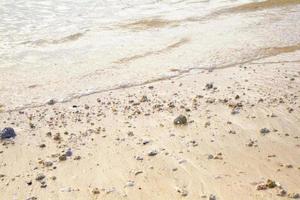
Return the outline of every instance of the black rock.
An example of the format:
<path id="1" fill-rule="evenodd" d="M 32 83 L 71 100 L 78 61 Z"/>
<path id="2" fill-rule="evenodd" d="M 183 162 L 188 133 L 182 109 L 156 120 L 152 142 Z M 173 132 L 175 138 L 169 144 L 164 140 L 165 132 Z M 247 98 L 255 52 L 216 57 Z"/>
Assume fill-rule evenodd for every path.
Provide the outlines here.
<path id="1" fill-rule="evenodd" d="M 266 128 L 262 128 L 261 130 L 260 128 L 260 133 L 263 135 L 265 135 L 270 132 L 270 130 Z"/>
<path id="2" fill-rule="evenodd" d="M 213 87 L 213 83 L 207 83 L 205 87 L 207 90 L 214 88 Z"/>
<path id="3" fill-rule="evenodd" d="M 13 128 L 7 127 L 3 129 L 0 134 L 1 135 L 1 139 L 7 139 L 16 137 L 16 134 Z"/>
<path id="4" fill-rule="evenodd" d="M 174 119 L 174 124 L 177 125 L 186 125 L 187 124 L 187 120 L 186 116 L 183 115 L 179 115 L 178 117 Z"/>

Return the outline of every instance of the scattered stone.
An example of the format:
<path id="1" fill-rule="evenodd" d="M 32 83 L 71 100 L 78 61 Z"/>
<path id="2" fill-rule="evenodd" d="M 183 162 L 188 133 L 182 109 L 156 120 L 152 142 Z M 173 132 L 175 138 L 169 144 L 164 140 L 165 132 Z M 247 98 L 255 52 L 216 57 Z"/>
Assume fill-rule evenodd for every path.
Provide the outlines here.
<path id="1" fill-rule="evenodd" d="M 267 128 L 262 128 L 261 130 L 260 128 L 260 133 L 263 135 L 265 135 L 271 131 Z"/>
<path id="2" fill-rule="evenodd" d="M 287 198 L 298 199 L 300 198 L 300 194 L 298 193 L 289 193 L 287 196 L 289 197 Z"/>
<path id="3" fill-rule="evenodd" d="M 42 181 L 45 177 L 45 175 L 41 173 L 37 175 L 35 179 L 37 181 Z"/>
<path id="4" fill-rule="evenodd" d="M 16 134 L 13 128 L 9 127 L 7 127 L 3 129 L 0 134 L 1 135 L 1 139 L 6 139 L 15 138 L 16 136 Z"/>
<path id="5" fill-rule="evenodd" d="M 268 179 L 266 183 L 258 185 L 257 184 L 257 188 L 255 189 L 259 190 L 263 190 L 270 189 L 274 188 L 278 186 L 275 182 L 275 181 Z"/>
<path id="6" fill-rule="evenodd" d="M 206 128 L 212 124 L 208 121 L 209 122 L 205 122 L 204 127 Z"/>
<path id="7" fill-rule="evenodd" d="M 76 156 L 75 155 L 74 160 L 80 160 L 81 158 L 81 156 Z"/>
<path id="8" fill-rule="evenodd" d="M 188 196 L 188 191 L 186 189 L 182 188 L 177 188 L 177 192 L 180 193 L 182 197 L 184 197 Z"/>
<path id="9" fill-rule="evenodd" d="M 61 155 L 59 157 L 59 161 L 63 161 L 67 160 L 67 158 L 66 154 Z"/>
<path id="10" fill-rule="evenodd" d="M 213 87 L 213 83 L 207 83 L 205 87 L 207 90 L 214 88 Z"/>
<path id="11" fill-rule="evenodd" d="M 287 193 L 286 190 L 282 189 L 280 189 L 277 194 L 277 196 L 281 196 L 282 197 L 286 196 Z"/>
<path id="12" fill-rule="evenodd" d="M 269 179 L 268 178 L 266 185 L 268 188 L 275 188 L 277 186 L 275 182 L 276 181 L 273 181 Z"/>
<path id="13" fill-rule="evenodd" d="M 293 165 L 289 164 L 288 165 L 287 163 L 286 168 L 293 168 Z"/>
<path id="14" fill-rule="evenodd" d="M 60 133 L 56 133 L 53 138 L 55 141 L 60 141 L 62 139 L 60 135 Z"/>
<path id="15" fill-rule="evenodd" d="M 58 102 L 54 99 L 50 99 L 47 103 L 49 105 L 53 105 Z"/>
<path id="16" fill-rule="evenodd" d="M 210 200 L 216 200 L 216 196 L 212 194 L 210 194 L 209 199 Z"/>
<path id="17" fill-rule="evenodd" d="M 154 156 L 158 154 L 158 151 L 156 150 L 152 150 L 148 152 L 148 156 Z"/>
<path id="18" fill-rule="evenodd" d="M 183 115 L 179 115 L 178 117 L 174 119 L 174 124 L 177 125 L 186 125 L 187 124 L 187 120 L 186 116 Z"/>
<path id="19" fill-rule="evenodd" d="M 143 160 L 143 157 L 139 156 L 136 156 L 136 160 L 141 161 Z"/>
<path id="20" fill-rule="evenodd" d="M 144 95 L 144 97 L 143 95 L 140 101 L 141 102 L 147 102 L 148 100 L 147 96 Z"/>
<path id="21" fill-rule="evenodd" d="M 37 197 L 30 197 L 25 200 L 37 200 Z"/>
<path id="22" fill-rule="evenodd" d="M 221 160 L 223 159 L 222 154 L 223 153 L 218 153 L 215 157 L 214 155 L 214 159 Z"/>
<path id="23" fill-rule="evenodd" d="M 135 183 L 135 182 L 131 180 L 127 182 L 125 186 L 126 187 L 133 187 Z"/>
<path id="24" fill-rule="evenodd" d="M 100 194 L 100 190 L 97 188 L 93 188 L 92 191 L 93 194 L 95 195 Z"/>
<path id="25" fill-rule="evenodd" d="M 46 167 L 50 167 L 53 166 L 53 162 L 49 161 L 45 161 L 47 162 L 44 162 L 44 166 Z"/>
<path id="26" fill-rule="evenodd" d="M 73 154 L 71 149 L 70 148 L 66 151 L 65 155 L 68 157 L 71 157 Z"/>

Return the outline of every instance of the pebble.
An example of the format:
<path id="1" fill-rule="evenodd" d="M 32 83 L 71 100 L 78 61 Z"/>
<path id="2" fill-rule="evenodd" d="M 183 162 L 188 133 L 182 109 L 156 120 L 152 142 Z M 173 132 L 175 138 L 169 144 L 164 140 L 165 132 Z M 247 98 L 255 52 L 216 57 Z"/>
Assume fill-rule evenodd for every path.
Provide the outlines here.
<path id="1" fill-rule="evenodd" d="M 58 102 L 54 99 L 50 99 L 47 103 L 49 105 L 53 105 Z"/>
<path id="2" fill-rule="evenodd" d="M 25 200 L 37 200 L 37 197 L 30 197 Z"/>
<path id="3" fill-rule="evenodd" d="M 213 88 L 213 83 L 207 83 L 205 86 L 206 89 L 208 90 Z"/>
<path id="4" fill-rule="evenodd" d="M 209 199 L 210 200 L 216 200 L 216 196 L 212 194 L 210 194 Z"/>
<path id="5" fill-rule="evenodd" d="M 81 158 L 81 156 L 76 156 L 75 155 L 74 160 L 80 160 Z"/>
<path id="6" fill-rule="evenodd" d="M 49 167 L 51 167 L 53 164 L 54 163 L 50 161 L 46 161 L 45 163 L 44 161 L 44 166 Z"/>
<path id="7" fill-rule="evenodd" d="M 135 182 L 131 180 L 127 182 L 125 186 L 126 187 L 133 187 L 135 183 Z"/>
<path id="8" fill-rule="evenodd" d="M 35 179 L 35 180 L 40 181 L 44 179 L 45 177 L 45 175 L 41 173 L 37 175 Z"/>
<path id="9" fill-rule="evenodd" d="M 287 198 L 298 199 L 300 198 L 300 194 L 298 193 L 289 193 L 287 196 L 289 197 Z"/>
<path id="10" fill-rule="evenodd" d="M 67 157 L 71 157 L 72 155 L 73 154 L 71 149 L 68 149 L 65 154 Z"/>
<path id="11" fill-rule="evenodd" d="M 262 128 L 261 130 L 260 128 L 260 133 L 263 135 L 265 135 L 270 132 L 270 130 L 266 128 Z"/>
<path id="12" fill-rule="evenodd" d="M 59 161 L 63 161 L 67 160 L 67 156 L 64 154 L 59 156 Z"/>
<path id="13" fill-rule="evenodd" d="M 187 124 L 187 120 L 186 116 L 182 115 L 180 115 L 174 119 L 174 124 L 177 125 L 186 125 Z"/>
<path id="14" fill-rule="evenodd" d="M 278 191 L 280 192 L 277 193 L 277 196 L 281 196 L 282 197 L 286 195 L 287 194 L 286 190 L 282 189 Z"/>
<path id="15" fill-rule="evenodd" d="M 3 129 L 0 134 L 1 139 L 6 139 L 15 138 L 16 136 L 16 134 L 13 128 L 9 127 L 7 127 Z"/>
<path id="16" fill-rule="evenodd" d="M 148 156 L 154 156 L 158 154 L 158 151 L 156 150 L 152 150 L 148 152 Z"/>
<path id="17" fill-rule="evenodd" d="M 92 191 L 93 194 L 95 195 L 100 194 L 100 190 L 97 188 L 93 188 Z"/>

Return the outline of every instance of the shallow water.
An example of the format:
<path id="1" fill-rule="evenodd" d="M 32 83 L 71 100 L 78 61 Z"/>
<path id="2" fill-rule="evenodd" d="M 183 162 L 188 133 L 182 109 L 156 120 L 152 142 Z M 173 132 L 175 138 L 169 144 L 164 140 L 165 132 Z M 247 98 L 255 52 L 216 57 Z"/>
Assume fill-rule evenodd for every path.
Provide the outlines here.
<path id="1" fill-rule="evenodd" d="M 50 99 L 56 99 L 62 102 L 93 93 L 124 88 L 187 75 L 202 69 L 232 67 L 261 58 L 294 51 L 300 50 L 300 5 L 295 1 L 272 0 L 263 4 L 259 1 L 225 0 L 167 0 L 106 0 L 84 0 L 80 1 L 62 0 L 1 0 L 0 5 L 0 104 L 4 105 L 5 110 L 42 105 Z"/>

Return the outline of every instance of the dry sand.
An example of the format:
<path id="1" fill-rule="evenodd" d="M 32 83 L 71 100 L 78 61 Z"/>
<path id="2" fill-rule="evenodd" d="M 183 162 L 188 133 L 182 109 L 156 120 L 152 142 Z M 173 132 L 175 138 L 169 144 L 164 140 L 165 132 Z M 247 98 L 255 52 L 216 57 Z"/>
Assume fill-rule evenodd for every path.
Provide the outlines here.
<path id="1" fill-rule="evenodd" d="M 181 73 L 176 77 L 142 85 L 87 96 L 69 102 L 9 112 L 2 112 L 0 116 L 0 127 L 13 127 L 17 134 L 15 139 L 2 141 L 0 149 L 0 172 L 1 176 L 0 199 L 57 199 L 177 199 L 272 199 L 283 199 L 300 192 L 300 98 L 300 51 L 295 51 L 253 61 L 243 64 L 215 70 L 191 70 L 189 74 Z M 188 120 L 187 124 L 179 126 L 172 123 L 179 114 L 185 115 Z M 265 185 L 268 179 L 275 181 L 275 185 Z M 270 131 L 266 133 L 260 133 L 264 127 Z M 65 156 L 69 148 L 73 155 Z"/>

